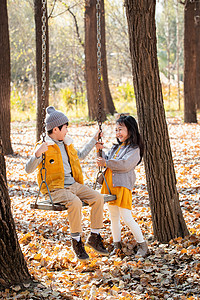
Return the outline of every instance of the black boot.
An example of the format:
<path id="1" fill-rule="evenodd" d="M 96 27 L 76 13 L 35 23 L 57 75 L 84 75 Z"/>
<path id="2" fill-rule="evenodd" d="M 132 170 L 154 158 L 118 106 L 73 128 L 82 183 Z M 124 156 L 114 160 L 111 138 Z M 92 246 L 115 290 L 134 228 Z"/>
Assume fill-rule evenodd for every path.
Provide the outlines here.
<path id="1" fill-rule="evenodd" d="M 90 247 L 98 253 L 104 255 L 109 255 L 109 253 L 106 249 L 103 244 L 103 240 L 100 234 L 92 233 L 91 233 L 86 242 L 86 245 Z"/>
<path id="2" fill-rule="evenodd" d="M 112 252 L 110 254 L 111 256 L 115 255 L 121 250 L 122 246 L 121 247 L 121 242 L 114 242 L 113 245 L 114 243 L 114 248 Z"/>
<path id="3" fill-rule="evenodd" d="M 79 242 L 75 239 L 72 238 L 72 246 L 75 254 L 78 260 L 79 259 L 81 261 L 85 261 L 89 259 L 89 257 L 85 250 L 84 245 L 81 240 L 81 238 Z"/>

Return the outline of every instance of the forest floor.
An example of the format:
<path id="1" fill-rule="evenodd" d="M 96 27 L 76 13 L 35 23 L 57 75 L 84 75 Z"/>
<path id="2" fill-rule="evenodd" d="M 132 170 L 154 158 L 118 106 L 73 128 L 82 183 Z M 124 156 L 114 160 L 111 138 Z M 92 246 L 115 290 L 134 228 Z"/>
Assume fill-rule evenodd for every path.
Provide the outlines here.
<path id="1" fill-rule="evenodd" d="M 90 260 L 86 263 L 77 262 L 71 249 L 70 244 L 69 224 L 67 218 L 67 212 L 42 211 L 30 209 L 30 204 L 34 203 L 38 190 L 36 183 L 36 174 L 26 174 L 24 168 L 25 164 L 33 150 L 35 139 L 35 128 L 32 122 L 20 123 L 16 122 L 12 124 L 12 144 L 15 155 L 6 157 L 8 185 L 13 215 L 20 244 L 28 266 L 30 273 L 34 278 L 36 284 L 34 288 L 28 284 L 23 287 L 17 286 L 0 293 L 0 299 L 110 299 L 196 299 L 200 299 L 200 156 L 200 126 L 196 124 L 184 124 L 181 118 L 167 119 L 171 145 L 177 180 L 177 187 L 179 194 L 181 207 L 186 223 L 191 235 L 183 239 L 178 237 L 167 244 L 161 244 L 153 238 L 152 222 L 143 162 L 136 169 L 137 176 L 136 185 L 133 191 L 133 207 L 132 212 L 135 219 L 139 224 L 148 242 L 151 253 L 147 258 L 143 259 L 136 258 L 133 250 L 135 243 L 133 236 L 122 222 L 123 255 L 108 257 L 99 256 L 93 251 L 86 247 Z M 97 124 L 83 124 L 69 126 L 69 133 L 74 140 L 75 147 L 80 148 L 97 131 Z M 92 150 L 82 165 L 85 183 L 92 187 L 98 170 L 95 164 L 96 152 Z M 110 148 L 115 139 L 115 123 L 108 122 L 103 125 L 105 150 Z M 110 228 L 110 221 L 106 205 L 105 204 L 104 221 L 104 227 L 101 232 L 107 248 L 112 250 L 112 240 Z M 89 233 L 89 207 L 83 207 L 83 232 L 82 237 L 84 241 Z"/>

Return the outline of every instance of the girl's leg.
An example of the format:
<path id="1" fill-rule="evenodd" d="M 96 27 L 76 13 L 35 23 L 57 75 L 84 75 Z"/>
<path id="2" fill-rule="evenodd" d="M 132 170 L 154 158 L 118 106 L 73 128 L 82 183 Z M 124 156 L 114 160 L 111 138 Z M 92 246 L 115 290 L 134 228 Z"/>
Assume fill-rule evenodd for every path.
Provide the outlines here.
<path id="1" fill-rule="evenodd" d="M 135 222 L 133 217 L 131 213 L 131 210 L 119 207 L 120 214 L 122 218 L 125 223 L 130 229 L 135 238 L 138 243 L 142 243 L 144 242 L 144 238 L 141 230 L 138 224 Z"/>
<path id="2" fill-rule="evenodd" d="M 121 240 L 121 229 L 120 218 L 119 207 L 115 205 L 108 205 L 108 209 L 110 214 L 111 222 L 111 227 L 113 238 L 113 242 L 116 243 L 120 242 Z"/>

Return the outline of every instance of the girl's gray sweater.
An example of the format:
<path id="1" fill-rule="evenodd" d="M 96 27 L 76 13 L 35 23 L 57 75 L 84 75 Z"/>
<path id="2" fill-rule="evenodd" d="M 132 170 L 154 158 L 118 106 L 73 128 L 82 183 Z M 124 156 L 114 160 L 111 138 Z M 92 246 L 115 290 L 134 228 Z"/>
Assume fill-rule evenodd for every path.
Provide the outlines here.
<path id="1" fill-rule="evenodd" d="M 112 170 L 112 178 L 113 186 L 116 187 L 122 186 L 128 188 L 129 190 L 133 190 L 134 184 L 136 180 L 135 168 L 140 160 L 140 151 L 139 147 L 137 147 L 133 148 L 133 147 L 129 145 L 125 146 L 121 146 L 121 148 L 118 153 L 115 159 L 113 158 L 119 146 L 118 145 L 114 145 L 108 153 L 107 156 L 103 150 L 103 156 L 106 160 L 106 167 Z"/>

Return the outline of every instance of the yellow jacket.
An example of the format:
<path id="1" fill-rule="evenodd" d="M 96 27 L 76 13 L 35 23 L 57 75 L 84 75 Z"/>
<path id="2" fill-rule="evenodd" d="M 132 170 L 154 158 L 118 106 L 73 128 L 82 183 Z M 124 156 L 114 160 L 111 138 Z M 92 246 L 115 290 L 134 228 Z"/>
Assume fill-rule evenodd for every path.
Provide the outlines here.
<path id="1" fill-rule="evenodd" d="M 55 144 L 49 145 L 48 144 L 48 149 L 45 153 L 45 160 L 46 176 L 46 180 L 48 187 L 50 191 L 61 188 L 64 188 L 64 170 L 61 152 L 57 144 L 53 143 Z M 65 146 L 69 159 L 70 167 L 71 165 L 72 174 L 76 182 L 83 184 L 83 176 L 77 151 L 74 147 L 73 144 L 68 144 L 70 145 L 65 144 Z M 40 171 L 42 167 L 42 162 L 38 165 L 37 170 L 37 179 L 39 187 L 42 181 Z M 42 184 L 41 191 L 44 194 L 48 193 L 47 192 L 46 184 Z M 45 179 L 45 172 L 43 169 L 43 179 Z"/>

